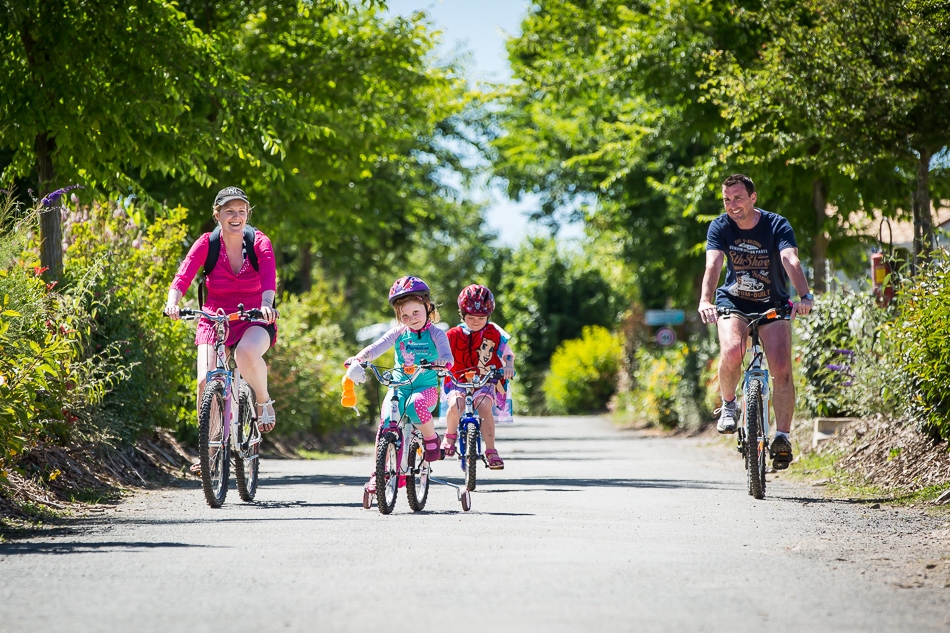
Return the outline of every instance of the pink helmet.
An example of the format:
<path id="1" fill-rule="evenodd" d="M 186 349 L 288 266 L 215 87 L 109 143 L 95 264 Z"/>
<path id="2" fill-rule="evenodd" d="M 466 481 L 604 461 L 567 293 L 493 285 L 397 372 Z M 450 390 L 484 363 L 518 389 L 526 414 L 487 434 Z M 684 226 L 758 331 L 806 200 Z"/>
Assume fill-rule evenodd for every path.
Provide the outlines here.
<path id="1" fill-rule="evenodd" d="M 410 295 L 428 296 L 430 292 L 428 285 L 420 278 L 413 276 L 406 276 L 396 280 L 389 291 L 389 302 L 391 306 L 399 298 Z"/>
<path id="2" fill-rule="evenodd" d="M 463 315 L 482 316 L 490 316 L 494 309 L 494 298 L 492 293 L 487 287 L 476 284 L 472 284 L 464 289 L 460 294 L 458 298 L 458 307 Z"/>

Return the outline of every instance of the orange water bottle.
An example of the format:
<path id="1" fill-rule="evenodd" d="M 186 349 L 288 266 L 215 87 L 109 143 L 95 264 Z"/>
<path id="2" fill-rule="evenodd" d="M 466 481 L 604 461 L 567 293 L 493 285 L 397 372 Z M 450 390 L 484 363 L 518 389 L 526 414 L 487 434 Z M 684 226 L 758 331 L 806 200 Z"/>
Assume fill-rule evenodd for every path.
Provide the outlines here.
<path id="1" fill-rule="evenodd" d="M 341 405 L 348 408 L 356 408 L 357 399 L 355 391 L 355 383 L 348 377 L 344 377 L 343 382 L 343 392 L 341 400 Z"/>

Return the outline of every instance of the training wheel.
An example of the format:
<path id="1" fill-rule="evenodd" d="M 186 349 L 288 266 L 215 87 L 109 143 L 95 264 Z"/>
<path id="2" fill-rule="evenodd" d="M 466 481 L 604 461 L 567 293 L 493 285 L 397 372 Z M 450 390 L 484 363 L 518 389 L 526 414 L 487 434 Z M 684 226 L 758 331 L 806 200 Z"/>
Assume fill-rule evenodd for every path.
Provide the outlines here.
<path id="1" fill-rule="evenodd" d="M 463 511 L 469 511 L 471 508 L 471 493 L 467 490 L 461 494 L 460 499 L 461 504 Z"/>
<path id="2" fill-rule="evenodd" d="M 371 501 L 372 499 L 370 493 L 364 489 L 363 495 L 363 499 L 362 504 L 363 509 L 371 509 Z"/>

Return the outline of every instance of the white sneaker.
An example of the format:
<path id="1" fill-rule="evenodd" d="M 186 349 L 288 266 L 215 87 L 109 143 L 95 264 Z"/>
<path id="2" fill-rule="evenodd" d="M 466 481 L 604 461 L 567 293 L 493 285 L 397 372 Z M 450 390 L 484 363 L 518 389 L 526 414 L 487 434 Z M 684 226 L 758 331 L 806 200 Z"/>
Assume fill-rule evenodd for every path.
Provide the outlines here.
<path id="1" fill-rule="evenodd" d="M 731 434 L 736 432 L 737 428 L 737 405 L 735 400 L 728 402 L 723 402 L 723 406 L 716 409 L 713 413 L 719 415 L 717 426 L 717 431 L 721 434 Z"/>

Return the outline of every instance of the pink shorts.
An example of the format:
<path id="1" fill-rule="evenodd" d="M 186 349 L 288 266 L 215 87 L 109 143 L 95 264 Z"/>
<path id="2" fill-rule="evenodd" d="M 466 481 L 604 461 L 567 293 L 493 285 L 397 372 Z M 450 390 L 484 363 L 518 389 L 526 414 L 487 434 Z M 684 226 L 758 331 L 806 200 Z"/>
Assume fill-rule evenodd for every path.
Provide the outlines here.
<path id="1" fill-rule="evenodd" d="M 267 331 L 270 337 L 271 347 L 275 345 L 277 338 L 277 330 L 276 323 L 270 324 L 255 323 L 246 321 L 234 321 L 229 323 L 229 329 L 227 338 L 225 344 L 228 347 L 235 347 L 250 327 L 260 327 Z M 200 345 L 205 344 L 214 345 L 216 339 L 215 324 L 205 319 L 198 320 L 196 331 L 195 344 Z"/>

